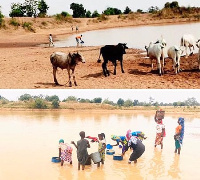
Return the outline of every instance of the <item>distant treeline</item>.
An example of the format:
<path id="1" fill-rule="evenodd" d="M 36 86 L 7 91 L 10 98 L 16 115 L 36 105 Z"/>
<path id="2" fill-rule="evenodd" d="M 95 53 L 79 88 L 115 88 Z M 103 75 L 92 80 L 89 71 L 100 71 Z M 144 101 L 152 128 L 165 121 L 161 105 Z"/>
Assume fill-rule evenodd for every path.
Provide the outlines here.
<path id="1" fill-rule="evenodd" d="M 193 107 L 200 106 L 200 103 L 193 97 L 188 99 L 184 101 L 173 102 L 171 103 L 160 102 L 155 102 L 153 98 L 149 96 L 149 101 L 147 102 L 141 102 L 137 99 L 133 100 L 129 99 L 125 100 L 121 98 L 118 99 L 116 103 L 112 101 L 111 102 L 108 98 L 104 99 L 100 98 L 102 97 L 97 97 L 91 100 L 91 99 L 78 98 L 74 96 L 69 96 L 62 101 L 62 102 L 71 103 L 90 103 L 103 104 L 107 104 L 113 106 L 124 107 L 143 106 L 156 106 L 154 107 L 163 106 L 172 106 L 176 107 L 181 106 Z M 49 105 L 53 108 L 59 108 L 61 102 L 58 96 L 57 95 L 49 96 L 45 96 L 41 95 L 37 96 L 32 96 L 29 94 L 24 94 L 19 97 L 18 102 L 20 102 L 27 103 L 28 107 L 28 108 L 45 109 L 49 107 Z M 14 101 L 10 101 L 5 98 L 1 96 L 0 97 L 0 104 L 3 105 L 13 102 Z"/>

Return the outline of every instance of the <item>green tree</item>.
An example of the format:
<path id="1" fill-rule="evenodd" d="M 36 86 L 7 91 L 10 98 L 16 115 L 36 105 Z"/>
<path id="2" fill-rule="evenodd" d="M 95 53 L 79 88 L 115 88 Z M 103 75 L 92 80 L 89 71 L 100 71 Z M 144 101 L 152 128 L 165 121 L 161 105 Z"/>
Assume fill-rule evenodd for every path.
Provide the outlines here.
<path id="1" fill-rule="evenodd" d="M 73 11 L 73 16 L 74 18 L 85 17 L 86 11 L 83 6 L 84 5 L 80 4 L 73 3 L 70 5 L 70 9 L 74 10 Z"/>
<path id="2" fill-rule="evenodd" d="M 172 1 L 174 2 L 170 3 L 170 8 L 179 8 L 179 5 L 177 1 Z"/>
<path id="3" fill-rule="evenodd" d="M 140 13 L 144 13 L 142 9 L 137 9 L 137 11 L 135 12 Z"/>
<path id="4" fill-rule="evenodd" d="M 63 11 L 61 12 L 61 16 L 66 17 L 70 16 L 71 15 L 67 12 Z"/>
<path id="5" fill-rule="evenodd" d="M 133 102 L 133 106 L 138 106 L 139 105 L 139 101 L 138 100 L 134 100 Z"/>
<path id="6" fill-rule="evenodd" d="M 129 107 L 133 106 L 133 101 L 129 99 L 125 101 L 124 104 L 125 107 Z"/>
<path id="7" fill-rule="evenodd" d="M 59 105 L 59 100 L 54 99 L 52 102 L 52 107 L 56 109 L 59 108 L 60 104 Z"/>
<path id="8" fill-rule="evenodd" d="M 67 97 L 67 98 L 63 100 L 63 102 L 72 101 L 77 101 L 77 98 L 74 96 L 71 96 Z"/>
<path id="9" fill-rule="evenodd" d="M 46 103 L 44 100 L 45 99 L 37 98 L 36 98 L 33 105 L 33 108 L 40 109 L 46 109 L 47 108 L 47 104 Z"/>
<path id="10" fill-rule="evenodd" d="M 24 6 L 26 7 L 26 16 L 29 17 L 34 17 L 32 16 L 36 17 L 37 16 L 38 4 L 37 0 L 25 0 Z"/>
<path id="11" fill-rule="evenodd" d="M 115 104 L 112 100 L 111 102 L 108 98 L 106 99 L 101 103 L 106 104 L 107 104 L 115 106 Z"/>
<path id="12" fill-rule="evenodd" d="M 124 11 L 124 14 L 130 14 L 128 13 L 132 12 L 130 8 L 127 6 L 126 7 Z"/>
<path id="13" fill-rule="evenodd" d="M 199 104 L 196 99 L 197 98 L 191 97 L 193 98 L 189 98 L 184 102 L 186 105 L 187 106 L 198 106 Z"/>
<path id="14" fill-rule="evenodd" d="M 100 17 L 100 15 L 96 9 L 92 14 L 92 18 L 99 17 Z"/>
<path id="15" fill-rule="evenodd" d="M 58 96 L 56 95 L 52 95 L 54 96 L 46 96 L 45 99 L 47 101 L 53 102 L 54 100 L 59 101 L 60 101 Z"/>
<path id="16" fill-rule="evenodd" d="M 120 10 L 116 8 L 108 7 L 107 9 L 103 11 L 103 14 L 108 15 L 117 15 L 122 14 L 121 10 Z"/>
<path id="17" fill-rule="evenodd" d="M 25 16 L 26 10 L 26 8 L 23 4 L 19 3 L 12 3 L 11 6 L 11 12 L 9 14 L 10 17 L 21 17 Z"/>
<path id="18" fill-rule="evenodd" d="M 89 18 L 93 17 L 91 15 L 91 11 L 87 11 L 86 13 L 86 17 Z"/>
<path id="19" fill-rule="evenodd" d="M 100 97 L 96 98 L 94 98 L 93 101 L 95 103 L 101 103 L 102 102 L 102 98 Z"/>
<path id="20" fill-rule="evenodd" d="M 3 19 L 4 17 L 1 11 L 1 5 L 0 7 L 0 27 L 2 27 L 4 20 Z"/>
<path id="21" fill-rule="evenodd" d="M 47 11 L 49 8 L 49 7 L 44 0 L 40 0 L 39 2 L 38 0 L 38 9 L 39 11 L 38 16 L 41 17 L 45 17 L 47 13 Z"/>
<path id="22" fill-rule="evenodd" d="M 119 98 L 117 102 L 117 105 L 122 106 L 124 105 L 124 100 L 121 98 Z"/>
<path id="23" fill-rule="evenodd" d="M 29 94 L 23 94 L 25 95 L 21 95 L 18 99 L 18 100 L 23 101 L 28 101 L 32 99 L 32 96 Z"/>
<path id="24" fill-rule="evenodd" d="M 157 6 L 153 7 L 155 6 L 151 6 L 148 10 L 149 13 L 153 13 L 153 14 L 158 12 L 159 10 L 159 8 Z"/>

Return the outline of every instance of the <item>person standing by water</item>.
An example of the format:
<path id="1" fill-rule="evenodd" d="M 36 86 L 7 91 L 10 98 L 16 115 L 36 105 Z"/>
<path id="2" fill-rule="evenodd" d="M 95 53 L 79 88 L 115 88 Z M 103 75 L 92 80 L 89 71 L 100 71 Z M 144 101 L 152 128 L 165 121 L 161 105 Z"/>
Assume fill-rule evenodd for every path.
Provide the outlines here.
<path id="1" fill-rule="evenodd" d="M 78 36 L 75 37 L 77 44 L 78 47 L 80 42 L 82 45 L 84 42 L 82 39 L 82 35 Z"/>
<path id="2" fill-rule="evenodd" d="M 52 44 L 54 46 L 52 35 L 51 33 L 49 36 L 49 48 Z"/>
<path id="3" fill-rule="evenodd" d="M 61 160 L 61 166 L 63 166 L 64 162 L 65 161 L 70 162 L 71 165 L 72 163 L 72 150 L 73 150 L 71 146 L 69 146 L 66 142 L 65 144 L 63 139 L 60 139 L 59 142 L 59 156 Z"/>
<path id="4" fill-rule="evenodd" d="M 105 134 L 103 133 L 99 134 L 98 135 L 98 139 L 99 137 L 98 144 L 99 142 L 98 147 L 98 152 L 100 153 L 101 161 L 102 164 L 104 164 L 105 158 L 105 151 L 106 147 Z M 100 167 L 100 161 L 98 164 L 97 162 L 97 167 Z"/>
<path id="5" fill-rule="evenodd" d="M 86 163 L 89 155 L 88 154 L 87 148 L 91 148 L 90 147 L 89 141 L 85 139 L 85 132 L 83 131 L 82 130 L 79 134 L 81 138 L 79 141 L 78 140 L 76 145 L 74 141 L 70 142 L 75 145 L 74 146 L 77 148 L 77 152 L 78 166 L 78 170 L 80 170 L 80 165 L 82 165 L 82 170 L 84 170 L 85 166 Z"/>
<path id="6" fill-rule="evenodd" d="M 131 154 L 128 162 L 130 165 L 133 160 L 135 164 L 136 162 L 137 164 L 137 159 L 143 154 L 145 150 L 145 146 L 144 145 L 136 136 L 132 136 L 129 140 L 126 146 L 124 154 L 128 149 L 128 148 L 132 148 L 133 150 L 132 154 Z"/>
<path id="7" fill-rule="evenodd" d="M 163 123 L 161 118 L 157 118 L 155 114 L 154 120 L 155 118 L 156 126 L 156 135 L 155 144 L 155 148 L 157 145 L 161 145 L 161 149 L 163 149 L 163 137 L 165 137 L 165 125 Z"/>
<path id="8" fill-rule="evenodd" d="M 175 152 L 176 154 L 178 150 L 178 154 L 180 154 L 182 142 L 183 142 L 184 132 L 184 118 L 180 117 L 178 120 L 178 124 L 180 124 L 176 127 L 175 132 L 174 138 L 175 142 Z"/>

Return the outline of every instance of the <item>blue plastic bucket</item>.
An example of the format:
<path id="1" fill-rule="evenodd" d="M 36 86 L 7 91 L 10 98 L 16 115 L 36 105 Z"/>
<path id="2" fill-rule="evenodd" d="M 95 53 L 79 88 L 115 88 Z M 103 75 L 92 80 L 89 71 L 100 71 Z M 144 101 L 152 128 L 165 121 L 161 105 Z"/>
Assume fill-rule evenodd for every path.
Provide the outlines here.
<path id="1" fill-rule="evenodd" d="M 106 146 L 107 149 L 112 149 L 114 147 L 112 145 L 108 144 Z"/>
<path id="2" fill-rule="evenodd" d="M 52 160 L 51 161 L 55 163 L 61 162 L 61 159 L 58 157 L 52 157 Z"/>

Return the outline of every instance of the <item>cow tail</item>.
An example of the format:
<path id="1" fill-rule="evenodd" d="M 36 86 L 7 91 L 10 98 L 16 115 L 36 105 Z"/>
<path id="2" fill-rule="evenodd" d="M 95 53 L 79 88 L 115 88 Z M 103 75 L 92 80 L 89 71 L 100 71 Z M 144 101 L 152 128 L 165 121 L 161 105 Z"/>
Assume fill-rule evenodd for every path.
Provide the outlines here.
<path id="1" fill-rule="evenodd" d="M 98 59 L 97 62 L 100 63 L 101 61 L 100 57 L 102 53 L 100 48 L 100 54 Z"/>

